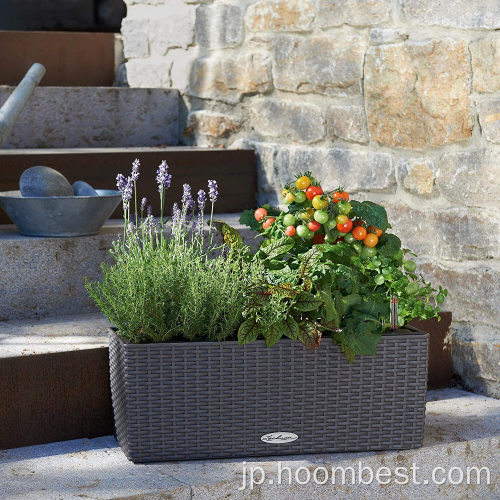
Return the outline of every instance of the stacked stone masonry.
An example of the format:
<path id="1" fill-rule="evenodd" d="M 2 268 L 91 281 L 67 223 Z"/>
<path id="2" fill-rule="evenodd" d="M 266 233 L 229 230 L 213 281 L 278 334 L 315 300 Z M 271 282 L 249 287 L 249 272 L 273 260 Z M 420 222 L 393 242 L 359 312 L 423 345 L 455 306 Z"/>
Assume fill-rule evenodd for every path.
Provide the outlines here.
<path id="1" fill-rule="evenodd" d="M 174 87 L 181 91 L 185 109 L 181 132 L 185 144 L 227 148 L 252 147 L 258 158 L 259 203 L 278 201 L 279 188 L 299 170 L 312 170 L 330 188 L 342 185 L 359 198 L 385 203 L 394 226 L 406 246 L 417 250 L 424 274 L 447 287 L 451 295 L 445 306 L 454 312 L 453 347 L 455 369 L 469 387 L 500 398 L 500 221 L 500 2 L 496 0 L 455 0 L 451 2 L 428 0 L 128 0 L 128 13 L 122 25 L 129 86 L 139 87 Z"/>

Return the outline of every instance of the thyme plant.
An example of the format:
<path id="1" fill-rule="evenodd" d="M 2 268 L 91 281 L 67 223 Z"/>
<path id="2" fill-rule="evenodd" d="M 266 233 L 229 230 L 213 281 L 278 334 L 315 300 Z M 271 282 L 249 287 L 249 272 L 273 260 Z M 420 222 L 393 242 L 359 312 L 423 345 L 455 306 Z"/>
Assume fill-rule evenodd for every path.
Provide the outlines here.
<path id="1" fill-rule="evenodd" d="M 261 271 L 259 264 L 244 258 L 244 251 L 214 244 L 212 231 L 213 207 L 218 195 L 217 182 L 209 180 L 210 219 L 208 236 L 204 230 L 204 216 L 208 195 L 201 189 L 194 201 L 190 186 L 186 183 L 180 205 L 174 204 L 170 221 L 164 215 L 166 195 L 172 181 L 166 162 L 162 162 L 157 171 L 156 180 L 160 197 L 161 211 L 160 221 L 154 219 L 145 198 L 137 208 L 136 183 L 139 176 L 139 161 L 135 160 L 131 176 L 126 178 L 122 175 L 117 176 L 117 187 L 122 192 L 124 215 L 124 232 L 122 237 L 114 243 L 111 252 L 113 264 L 102 263 L 102 281 L 85 281 L 88 292 L 102 312 L 116 327 L 120 336 L 130 342 L 140 343 L 182 340 L 223 340 L 233 337 L 243 319 L 243 311 L 246 301 L 244 292 L 250 280 L 255 280 Z"/>

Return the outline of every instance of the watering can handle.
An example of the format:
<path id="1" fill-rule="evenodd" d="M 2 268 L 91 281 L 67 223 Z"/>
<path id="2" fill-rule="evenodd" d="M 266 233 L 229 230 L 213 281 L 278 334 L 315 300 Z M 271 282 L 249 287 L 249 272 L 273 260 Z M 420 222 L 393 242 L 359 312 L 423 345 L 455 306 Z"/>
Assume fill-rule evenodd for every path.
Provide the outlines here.
<path id="1" fill-rule="evenodd" d="M 0 109 L 0 146 L 1 146 L 13 127 L 25 105 L 35 89 L 45 74 L 46 70 L 44 66 L 39 63 L 35 63 L 30 68 L 22 80 Z"/>

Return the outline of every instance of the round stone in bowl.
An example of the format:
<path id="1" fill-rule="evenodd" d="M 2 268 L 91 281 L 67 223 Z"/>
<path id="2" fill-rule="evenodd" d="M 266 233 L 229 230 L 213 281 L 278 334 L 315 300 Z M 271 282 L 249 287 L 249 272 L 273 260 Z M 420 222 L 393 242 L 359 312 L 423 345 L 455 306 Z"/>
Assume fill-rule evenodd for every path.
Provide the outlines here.
<path id="1" fill-rule="evenodd" d="M 74 196 L 73 188 L 65 176 L 54 169 L 46 166 L 33 166 L 24 171 L 21 176 L 19 184 L 21 193 L 23 197 L 43 197 L 66 196 Z"/>

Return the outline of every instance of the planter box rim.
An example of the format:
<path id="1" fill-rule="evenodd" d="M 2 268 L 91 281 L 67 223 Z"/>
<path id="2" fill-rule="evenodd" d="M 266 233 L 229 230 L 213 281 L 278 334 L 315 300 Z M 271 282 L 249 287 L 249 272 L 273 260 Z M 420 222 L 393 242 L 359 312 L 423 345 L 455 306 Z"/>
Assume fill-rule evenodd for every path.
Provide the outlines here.
<path id="1" fill-rule="evenodd" d="M 265 344 L 265 339 L 259 339 L 248 344 L 240 345 L 237 340 L 209 341 L 186 341 L 164 342 L 134 343 L 129 342 L 119 335 L 116 327 L 109 327 L 110 334 L 114 335 L 118 340 L 128 348 L 139 348 L 164 346 L 181 347 L 191 346 L 222 345 L 238 345 L 242 347 L 246 345 L 261 344 Z M 406 338 L 419 338 L 430 335 L 409 325 L 394 331 L 388 330 L 381 335 L 384 337 L 399 337 L 403 336 Z M 299 340 L 294 340 L 283 337 L 275 345 L 286 342 L 303 345 Z"/>

